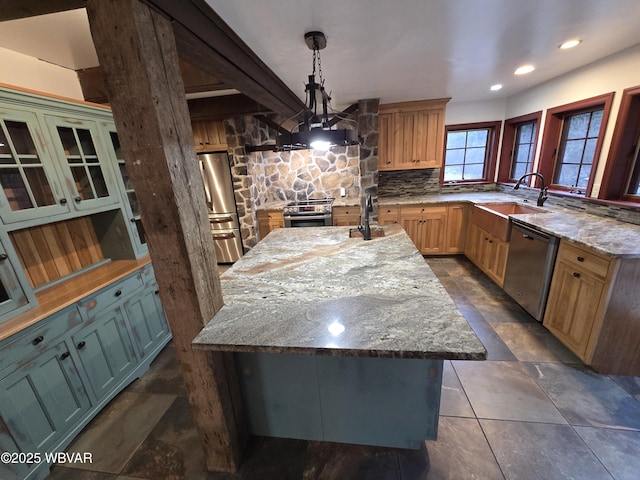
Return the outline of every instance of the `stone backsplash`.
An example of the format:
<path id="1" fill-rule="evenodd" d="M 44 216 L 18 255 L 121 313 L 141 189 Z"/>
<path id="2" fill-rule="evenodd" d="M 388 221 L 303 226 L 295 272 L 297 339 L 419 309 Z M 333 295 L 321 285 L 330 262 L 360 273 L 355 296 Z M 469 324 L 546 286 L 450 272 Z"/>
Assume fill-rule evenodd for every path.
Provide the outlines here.
<path id="1" fill-rule="evenodd" d="M 496 184 L 454 184 L 440 185 L 440 169 L 421 169 L 401 171 L 383 171 L 379 172 L 379 177 L 378 192 L 380 196 L 409 196 L 452 193 L 496 191 Z"/>

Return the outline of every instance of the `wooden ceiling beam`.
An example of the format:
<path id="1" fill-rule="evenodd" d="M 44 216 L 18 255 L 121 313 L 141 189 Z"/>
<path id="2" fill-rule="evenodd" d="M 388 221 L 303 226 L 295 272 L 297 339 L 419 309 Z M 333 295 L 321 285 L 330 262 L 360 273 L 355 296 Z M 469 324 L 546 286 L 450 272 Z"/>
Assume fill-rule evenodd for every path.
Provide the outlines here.
<path id="1" fill-rule="evenodd" d="M 192 120 L 223 120 L 231 117 L 238 116 L 262 114 L 270 113 L 270 111 L 262 105 L 250 98 L 242 94 L 237 94 L 233 95 L 229 95 L 196 99 L 189 99 L 188 104 L 190 115 Z"/>
<path id="2" fill-rule="evenodd" d="M 18 1 L 3 1 L 0 10 L 0 22 L 54 13 L 86 7 L 86 0 L 20 0 Z"/>
<path id="3" fill-rule="evenodd" d="M 270 110 L 289 117 L 302 112 L 305 105 L 255 54 L 211 8 L 204 0 L 193 0 L 177 2 L 173 0 L 145 0 L 173 21 L 173 28 L 180 57 L 188 61 L 214 76 L 230 87 L 238 90 Z"/>

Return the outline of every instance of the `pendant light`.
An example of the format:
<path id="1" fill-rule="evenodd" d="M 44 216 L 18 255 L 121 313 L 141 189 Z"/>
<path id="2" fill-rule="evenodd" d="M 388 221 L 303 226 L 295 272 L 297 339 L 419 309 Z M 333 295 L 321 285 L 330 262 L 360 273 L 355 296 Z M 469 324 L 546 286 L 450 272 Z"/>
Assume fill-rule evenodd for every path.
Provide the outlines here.
<path id="1" fill-rule="evenodd" d="M 312 31 L 304 35 L 305 41 L 309 49 L 313 50 L 313 67 L 312 74 L 308 76 L 308 82 L 305 87 L 307 102 L 302 121 L 297 132 L 282 132 L 276 139 L 277 150 L 309 149 L 327 150 L 333 146 L 341 146 L 358 144 L 356 131 L 345 129 L 331 129 L 334 120 L 329 120 L 328 110 L 331 98 L 325 90 L 321 64 L 320 50 L 326 48 L 326 37 L 322 32 Z M 319 82 L 316 82 L 316 71 L 319 77 Z"/>

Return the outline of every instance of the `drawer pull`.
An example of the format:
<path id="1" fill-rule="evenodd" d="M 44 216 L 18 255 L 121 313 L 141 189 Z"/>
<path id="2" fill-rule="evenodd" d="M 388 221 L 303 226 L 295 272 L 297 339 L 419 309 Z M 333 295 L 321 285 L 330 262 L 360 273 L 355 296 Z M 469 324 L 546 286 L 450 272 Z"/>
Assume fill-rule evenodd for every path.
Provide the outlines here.
<path id="1" fill-rule="evenodd" d="M 118 297 L 121 296 L 122 292 L 121 290 L 117 290 L 114 295 L 116 296 L 114 297 Z"/>
<path id="2" fill-rule="evenodd" d="M 61 353 L 60 359 L 63 360 L 64 360 L 70 356 L 70 352 L 67 351 L 62 354 Z"/>
<path id="3" fill-rule="evenodd" d="M 585 257 L 579 256 L 577 257 L 577 261 L 582 262 L 584 262 L 585 259 L 583 258 Z"/>
<path id="4" fill-rule="evenodd" d="M 67 202 L 68 201 L 64 198 L 63 198 L 59 200 L 59 204 L 61 205 L 65 205 Z"/>
<path id="5" fill-rule="evenodd" d="M 575 278 L 580 278 L 580 273 L 576 272 L 574 272 L 573 275 Z"/>
<path id="6" fill-rule="evenodd" d="M 80 196 L 78 196 L 74 198 L 75 203 L 80 203 L 82 199 Z"/>
<path id="7" fill-rule="evenodd" d="M 159 290 L 157 288 L 154 292 L 155 295 L 158 295 L 159 294 Z"/>
<path id="8" fill-rule="evenodd" d="M 44 339 L 44 337 L 40 335 L 41 336 L 36 337 L 32 342 L 33 345 L 37 345 L 43 341 Z"/>
<path id="9" fill-rule="evenodd" d="M 4 254 L 0 254 L 0 262 L 4 262 L 3 261 L 7 260 L 8 256 L 9 255 L 2 253 Z"/>
<path id="10" fill-rule="evenodd" d="M 77 346 L 78 351 L 79 350 L 83 349 L 86 345 L 86 342 L 85 341 L 81 341 Z"/>

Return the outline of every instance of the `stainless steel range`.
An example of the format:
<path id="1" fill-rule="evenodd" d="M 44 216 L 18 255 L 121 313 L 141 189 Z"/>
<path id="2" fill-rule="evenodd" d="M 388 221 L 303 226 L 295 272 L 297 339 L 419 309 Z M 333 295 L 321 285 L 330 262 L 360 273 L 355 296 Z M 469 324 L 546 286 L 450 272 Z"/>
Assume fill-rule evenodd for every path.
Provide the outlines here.
<path id="1" fill-rule="evenodd" d="M 322 199 L 310 199 L 291 203 L 284 207 L 283 212 L 285 227 L 305 227 L 328 226 L 332 226 L 332 205 L 335 198 L 324 198 Z"/>

